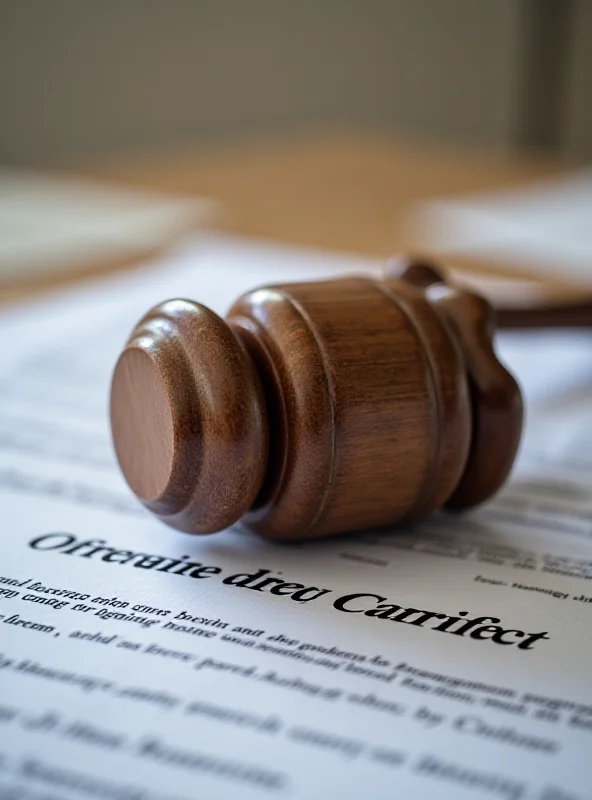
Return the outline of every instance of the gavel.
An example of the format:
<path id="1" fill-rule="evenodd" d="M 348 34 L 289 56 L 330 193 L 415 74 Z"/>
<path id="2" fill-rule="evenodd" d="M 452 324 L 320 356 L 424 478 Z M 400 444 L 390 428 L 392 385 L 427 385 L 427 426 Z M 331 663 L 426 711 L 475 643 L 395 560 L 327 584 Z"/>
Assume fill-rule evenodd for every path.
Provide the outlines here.
<path id="1" fill-rule="evenodd" d="M 365 276 L 261 287 L 239 297 L 223 319 L 201 304 L 187 300 L 168 300 L 149 311 L 134 329 L 116 365 L 111 386 L 111 426 L 116 455 L 126 481 L 143 505 L 171 526 L 189 533 L 210 534 L 240 522 L 264 538 L 284 540 L 307 539 L 412 521 L 440 508 L 458 511 L 481 504 L 497 492 L 508 477 L 518 449 L 523 422 L 523 403 L 517 382 L 496 357 L 492 343 L 497 314 L 484 298 L 449 281 L 437 267 L 424 261 L 392 262 L 380 280 Z M 530 324 L 527 311 L 521 321 Z"/>

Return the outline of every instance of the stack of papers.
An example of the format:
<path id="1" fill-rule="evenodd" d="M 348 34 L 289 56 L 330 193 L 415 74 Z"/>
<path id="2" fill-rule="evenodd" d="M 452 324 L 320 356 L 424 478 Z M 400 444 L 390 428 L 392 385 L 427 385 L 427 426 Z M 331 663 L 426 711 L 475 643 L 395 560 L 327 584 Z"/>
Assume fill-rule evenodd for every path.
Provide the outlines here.
<path id="1" fill-rule="evenodd" d="M 414 211 L 408 222 L 410 240 L 424 251 L 434 251 L 452 258 L 461 256 L 479 259 L 484 262 L 503 264 L 530 270 L 535 274 L 568 280 L 588 286 L 592 284 L 592 170 L 585 170 L 538 182 L 529 187 L 457 198 L 443 198 L 424 203 Z"/>
<path id="2" fill-rule="evenodd" d="M 187 246 L 166 263 L 147 271 L 6 312 L 0 320 L 0 558 L 0 796 L 24 799 L 194 800 L 198 798 L 289 798 L 295 800 L 506 798 L 510 800 L 583 800 L 591 797 L 592 678 L 592 338 L 589 334 L 503 335 L 498 342 L 501 355 L 523 384 L 528 410 L 527 430 L 518 465 L 509 484 L 494 501 L 466 515 L 436 514 L 417 526 L 292 545 L 265 543 L 237 528 L 209 537 L 192 537 L 164 527 L 137 503 L 117 470 L 109 437 L 107 411 L 110 372 L 129 331 L 148 307 L 168 297 L 189 295 L 222 314 L 238 294 L 260 284 L 380 269 L 378 264 L 341 256 L 212 237 Z M 263 575 L 310 588 L 301 601 L 256 589 Z M 406 612 L 399 620 L 368 615 L 379 602 L 398 606 Z M 490 638 L 470 637 L 467 619 L 492 628 Z M 449 619 L 449 631 L 420 623 L 428 615 Z"/>
<path id="3" fill-rule="evenodd" d="M 64 272 L 97 266 L 115 260 L 119 262 L 157 249 L 189 230 L 211 221 L 217 212 L 214 202 L 200 198 L 169 195 L 161 193 L 116 188 L 80 179 L 60 177 L 4 168 L 0 170 L 0 282 L 27 278 L 45 273 Z"/>

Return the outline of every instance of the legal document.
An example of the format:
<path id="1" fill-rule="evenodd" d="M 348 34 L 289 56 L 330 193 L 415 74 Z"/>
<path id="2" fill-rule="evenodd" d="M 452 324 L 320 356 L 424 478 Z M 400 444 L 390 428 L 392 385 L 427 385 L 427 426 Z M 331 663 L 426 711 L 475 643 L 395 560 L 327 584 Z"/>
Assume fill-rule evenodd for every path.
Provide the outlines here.
<path id="1" fill-rule="evenodd" d="M 377 274 L 379 265 L 351 258 L 205 236 L 164 265 L 0 314 L 0 798 L 24 800 L 215 800 L 219 798 L 314 800 L 503 798 L 509 800 L 584 800 L 592 795 L 592 337 L 586 333 L 500 335 L 498 351 L 523 384 L 528 410 L 526 437 L 511 481 L 493 502 L 464 515 L 437 513 L 423 522 L 395 530 L 373 531 L 317 542 L 278 544 L 265 542 L 237 527 L 210 537 L 193 537 L 167 528 L 139 505 L 118 473 L 109 438 L 107 411 L 110 372 L 129 331 L 148 307 L 168 297 L 190 296 L 222 313 L 239 294 L 259 284 L 367 271 Z"/>

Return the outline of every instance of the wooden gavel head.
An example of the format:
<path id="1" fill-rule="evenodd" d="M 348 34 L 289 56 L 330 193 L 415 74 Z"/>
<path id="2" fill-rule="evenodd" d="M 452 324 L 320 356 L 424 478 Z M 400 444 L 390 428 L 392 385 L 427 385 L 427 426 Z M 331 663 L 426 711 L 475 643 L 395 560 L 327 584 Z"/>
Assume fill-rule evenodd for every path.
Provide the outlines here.
<path id="1" fill-rule="evenodd" d="M 429 264 L 392 262 L 381 281 L 360 277 L 259 288 L 241 297 L 223 319 L 196 302 L 171 299 L 148 312 L 135 328 L 116 365 L 111 388 L 111 425 L 117 458 L 128 484 L 143 504 L 166 522 L 183 531 L 202 534 L 220 531 L 238 521 L 265 537 L 277 539 L 311 538 L 413 520 L 437 508 L 464 509 L 480 503 L 496 492 L 508 476 L 516 454 L 523 422 L 520 389 L 493 352 L 494 312 L 485 299 L 448 283 L 440 272 Z"/>

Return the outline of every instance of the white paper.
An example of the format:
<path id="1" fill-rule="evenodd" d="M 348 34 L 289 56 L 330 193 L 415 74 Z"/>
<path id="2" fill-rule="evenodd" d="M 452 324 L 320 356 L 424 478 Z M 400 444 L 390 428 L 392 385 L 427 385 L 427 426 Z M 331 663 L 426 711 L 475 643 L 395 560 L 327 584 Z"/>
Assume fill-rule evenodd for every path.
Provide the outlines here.
<path id="1" fill-rule="evenodd" d="M 531 414 L 521 462 L 509 486 L 496 501 L 465 517 L 438 514 L 409 531 L 364 533 L 316 543 L 281 545 L 267 544 L 238 529 L 202 539 L 169 530 L 139 507 L 116 470 L 108 436 L 106 409 L 109 373 L 128 331 L 148 306 L 168 296 L 192 296 L 222 312 L 241 291 L 266 282 L 376 269 L 376 265 L 336 256 L 214 239 L 182 253 L 167 267 L 21 310 L 0 318 L 0 528 L 0 798 L 51 799 L 188 800 L 195 798 L 422 798 L 440 800 L 471 798 L 583 799 L 591 797 L 592 689 L 592 489 L 592 340 L 584 335 L 506 337 L 500 344 L 506 358 L 522 374 Z M 498 619 L 508 645 L 434 629 L 456 615 L 452 630 L 480 617 Z M 252 589 L 238 585 L 240 573 L 303 585 L 297 597 Z M 410 611 L 406 623 L 366 615 L 382 602 Z M 443 615 L 423 622 L 411 609 Z"/>
<path id="2" fill-rule="evenodd" d="M 96 265 L 104 260 L 129 257 L 157 248 L 190 229 L 211 221 L 216 209 L 213 201 L 187 196 L 177 196 L 147 191 L 123 189 L 86 180 L 33 173 L 5 168 L 0 170 L 0 281 L 53 270 L 78 269 L 87 265 Z"/>
<path id="3" fill-rule="evenodd" d="M 500 262 L 587 283 L 592 282 L 592 170 L 583 170 L 559 178 L 542 180 L 528 187 L 456 198 L 438 198 L 420 205 L 408 221 L 411 237 L 424 251 L 433 250 L 447 256 L 467 256 Z"/>

